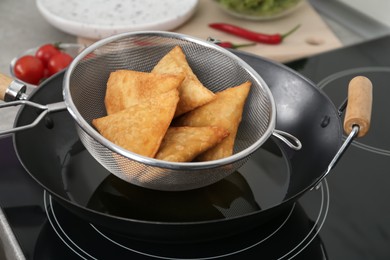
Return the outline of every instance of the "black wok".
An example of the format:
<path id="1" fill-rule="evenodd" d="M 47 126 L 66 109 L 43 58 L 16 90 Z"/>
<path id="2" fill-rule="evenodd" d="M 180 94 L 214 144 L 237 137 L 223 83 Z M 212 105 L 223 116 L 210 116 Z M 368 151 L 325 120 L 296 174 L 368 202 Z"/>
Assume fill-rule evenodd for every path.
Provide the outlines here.
<path id="1" fill-rule="evenodd" d="M 270 88 L 276 102 L 277 110 L 276 127 L 297 137 L 304 144 L 300 152 L 289 149 L 273 137 L 263 145 L 239 171 L 217 183 L 201 189 L 179 192 L 166 192 L 150 190 L 134 186 L 113 176 L 98 163 L 83 147 L 76 132 L 73 119 L 66 110 L 49 114 L 36 126 L 30 129 L 14 133 L 14 146 L 19 159 L 29 174 L 63 206 L 67 209 L 100 228 L 122 233 L 137 239 L 168 241 L 191 241 L 217 238 L 237 233 L 265 223 L 289 210 L 298 198 L 318 184 L 342 143 L 342 126 L 338 111 L 328 97 L 318 89 L 314 84 L 297 73 L 280 64 L 247 54 L 235 53 L 252 66 L 263 78 Z M 37 103 L 46 104 L 62 101 L 62 80 L 65 72 L 61 72 L 43 84 L 27 98 Z M 29 124 L 39 114 L 36 108 L 25 106 L 20 109 L 15 122 L 15 127 Z"/>

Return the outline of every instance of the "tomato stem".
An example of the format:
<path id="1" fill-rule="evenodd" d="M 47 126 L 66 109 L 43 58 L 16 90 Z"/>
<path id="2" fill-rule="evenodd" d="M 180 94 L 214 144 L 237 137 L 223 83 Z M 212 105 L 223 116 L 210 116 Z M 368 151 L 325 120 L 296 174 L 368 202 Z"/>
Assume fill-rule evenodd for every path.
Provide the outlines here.
<path id="1" fill-rule="evenodd" d="M 56 49 L 61 50 L 63 49 L 60 47 L 62 42 L 56 42 L 54 43 L 53 44 L 53 45 Z"/>

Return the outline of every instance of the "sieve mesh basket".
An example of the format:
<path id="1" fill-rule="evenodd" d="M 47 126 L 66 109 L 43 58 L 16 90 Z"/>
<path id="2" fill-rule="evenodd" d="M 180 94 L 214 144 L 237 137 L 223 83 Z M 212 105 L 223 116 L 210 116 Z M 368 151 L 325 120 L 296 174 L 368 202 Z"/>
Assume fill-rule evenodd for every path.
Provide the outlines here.
<path id="1" fill-rule="evenodd" d="M 269 88 L 260 76 L 246 63 L 230 52 L 209 42 L 185 35 L 169 32 L 149 31 L 127 33 L 113 36 L 99 41 L 88 47 L 75 58 L 67 70 L 64 80 L 64 100 L 69 111 L 75 120 L 77 131 L 83 144 L 93 157 L 114 175 L 130 183 L 147 188 L 169 191 L 187 190 L 203 187 L 219 181 L 235 171 L 247 161 L 250 155 L 258 149 L 269 137 L 273 133 L 275 125 L 275 105 Z M 111 72 L 122 69 L 150 72 L 160 59 L 177 45 L 181 47 L 186 56 L 188 63 L 201 82 L 214 93 L 241 84 L 246 81 L 250 81 L 252 86 L 244 108 L 242 120 L 237 133 L 233 156 L 213 161 L 203 162 L 174 163 L 146 157 L 128 151 L 118 146 L 101 136 L 91 123 L 93 119 L 107 115 L 104 103 L 107 81 Z"/>

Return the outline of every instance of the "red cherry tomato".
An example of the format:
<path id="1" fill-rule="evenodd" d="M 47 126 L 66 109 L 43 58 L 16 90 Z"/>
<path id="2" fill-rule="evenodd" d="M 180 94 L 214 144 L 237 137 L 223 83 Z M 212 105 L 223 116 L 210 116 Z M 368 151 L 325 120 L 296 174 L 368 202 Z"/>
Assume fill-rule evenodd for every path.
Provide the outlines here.
<path id="1" fill-rule="evenodd" d="M 36 51 L 35 56 L 41 60 L 46 67 L 51 57 L 60 52 L 60 51 L 55 45 L 51 44 L 47 44 L 40 46 L 38 50 Z"/>
<path id="2" fill-rule="evenodd" d="M 60 71 L 65 68 L 72 62 L 73 58 L 73 57 L 68 54 L 63 52 L 60 52 L 51 57 L 48 63 L 47 67 L 49 71 L 49 76 L 50 76 Z"/>
<path id="3" fill-rule="evenodd" d="M 16 62 L 14 66 L 14 73 L 17 78 L 25 82 L 36 85 L 39 84 L 40 80 L 43 78 L 44 74 L 44 66 L 41 60 L 31 55 L 26 55 L 21 57 L 16 61 Z"/>

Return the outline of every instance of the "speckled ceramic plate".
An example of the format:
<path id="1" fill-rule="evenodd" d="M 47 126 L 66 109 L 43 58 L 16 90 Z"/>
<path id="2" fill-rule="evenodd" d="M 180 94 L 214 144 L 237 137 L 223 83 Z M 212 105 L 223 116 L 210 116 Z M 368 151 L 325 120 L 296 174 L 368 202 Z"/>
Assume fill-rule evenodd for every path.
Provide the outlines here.
<path id="1" fill-rule="evenodd" d="M 70 34 L 85 38 L 96 39 L 101 39 L 115 34 L 132 31 L 147 30 L 171 30 L 179 26 L 188 20 L 194 14 L 199 0 L 109 0 L 85 0 L 81 1 L 75 0 L 36 0 L 37 7 L 45 19 L 55 27 Z"/>

